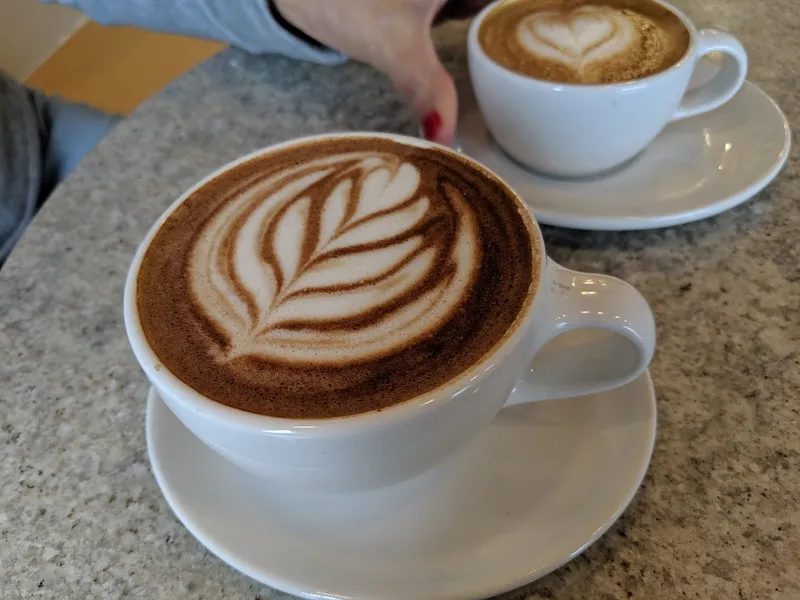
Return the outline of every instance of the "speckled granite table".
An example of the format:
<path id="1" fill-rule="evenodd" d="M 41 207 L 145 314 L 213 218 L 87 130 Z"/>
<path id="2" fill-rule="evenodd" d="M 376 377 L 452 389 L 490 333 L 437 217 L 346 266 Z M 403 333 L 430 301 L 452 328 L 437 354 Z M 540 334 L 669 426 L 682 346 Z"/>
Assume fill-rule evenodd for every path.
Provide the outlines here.
<path id="1" fill-rule="evenodd" d="M 149 226 L 180 191 L 217 166 L 253 149 L 301 134 L 349 128 L 412 132 L 409 116 L 385 80 L 358 64 L 324 68 L 227 51 L 185 76 L 117 128 L 62 186 L 31 227 L 0 277 L 0 598 L 109 599 L 113 598 L 247 600 L 285 597 L 238 574 L 203 549 L 175 519 L 156 487 L 145 457 L 144 415 L 147 384 L 128 349 L 120 311 L 124 276 L 136 246 Z M 660 431 L 652 465 L 644 486 L 625 515 L 602 540 L 570 565 L 506 599 L 700 598 L 704 600 L 800 598 L 800 161 L 795 151 L 782 175 L 754 201 L 713 220 L 658 232 L 614 234 L 546 231 L 551 256 L 571 267 L 613 273 L 635 284 L 651 302 L 660 329 L 660 345 L 652 370 L 659 398 Z M 701 25 L 713 23 L 739 34 L 752 55 L 751 77 L 783 106 L 794 126 L 800 125 L 800 14 L 795 0 L 712 0 L 695 4 L 680 2 Z M 440 32 L 442 52 L 455 72 L 464 71 L 464 26 L 455 24 Z"/>

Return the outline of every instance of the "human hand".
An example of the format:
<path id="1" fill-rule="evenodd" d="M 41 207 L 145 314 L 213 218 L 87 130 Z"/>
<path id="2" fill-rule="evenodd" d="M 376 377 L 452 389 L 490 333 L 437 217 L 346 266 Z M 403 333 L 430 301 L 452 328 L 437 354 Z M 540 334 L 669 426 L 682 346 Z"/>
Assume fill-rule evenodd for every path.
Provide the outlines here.
<path id="1" fill-rule="evenodd" d="M 388 75 L 412 109 L 422 120 L 425 136 L 429 139 L 446 145 L 452 141 L 457 119 L 458 102 L 455 84 L 439 59 L 431 37 L 431 27 L 445 20 L 470 16 L 487 4 L 487 0 L 274 0 L 274 5 L 284 19 L 315 40 L 352 58 L 368 64 Z"/>

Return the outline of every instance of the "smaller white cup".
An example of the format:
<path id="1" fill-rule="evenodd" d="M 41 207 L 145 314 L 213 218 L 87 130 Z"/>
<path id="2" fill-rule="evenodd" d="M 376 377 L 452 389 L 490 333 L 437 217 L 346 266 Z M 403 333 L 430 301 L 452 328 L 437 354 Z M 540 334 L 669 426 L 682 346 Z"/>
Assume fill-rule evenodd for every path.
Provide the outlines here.
<path id="1" fill-rule="evenodd" d="M 502 67 L 487 56 L 478 40 L 478 32 L 487 14 L 499 5 L 512 0 L 500 0 L 487 6 L 472 22 L 468 36 L 469 70 L 476 98 L 487 126 L 499 146 L 516 161 L 538 172 L 564 177 L 579 177 L 599 174 L 622 164 L 631 159 L 648 146 L 668 123 L 714 110 L 730 100 L 744 84 L 748 66 L 748 57 L 741 43 L 730 34 L 714 29 L 698 30 L 682 12 L 663 0 L 653 0 L 676 15 L 691 34 L 689 48 L 681 60 L 666 70 L 645 78 L 622 83 L 602 85 L 579 85 L 549 82 L 525 76 Z M 687 92 L 695 66 L 702 57 L 718 52 L 725 54 L 722 68 L 711 81 Z"/>
<path id="2" fill-rule="evenodd" d="M 217 171 L 185 193 L 157 221 L 140 246 L 129 271 L 124 294 L 124 320 L 130 344 L 144 372 L 169 409 L 207 446 L 243 469 L 279 485 L 305 489 L 343 492 L 384 487 L 419 475 L 458 451 L 492 421 L 509 397 L 517 382 L 524 376 L 526 395 L 514 400 L 529 402 L 588 394 L 622 386 L 639 376 L 647 367 L 655 349 L 655 328 L 652 314 L 644 298 L 631 286 L 613 277 L 573 272 L 547 259 L 541 233 L 522 200 L 505 185 L 527 227 L 536 257 L 530 298 L 502 343 L 460 376 L 434 390 L 381 411 L 340 418 L 307 420 L 268 417 L 234 409 L 205 397 L 171 373 L 151 348 L 142 328 L 136 299 L 138 275 L 145 252 L 164 221 L 194 191 L 230 168 L 257 155 L 299 143 L 345 137 L 387 138 L 408 145 L 432 147 L 472 164 L 477 172 L 486 173 L 481 165 L 446 148 L 413 138 L 381 133 L 329 134 L 290 141 L 255 153 Z M 605 330 L 605 334 L 557 353 L 539 351 L 552 339 L 575 328 Z"/>

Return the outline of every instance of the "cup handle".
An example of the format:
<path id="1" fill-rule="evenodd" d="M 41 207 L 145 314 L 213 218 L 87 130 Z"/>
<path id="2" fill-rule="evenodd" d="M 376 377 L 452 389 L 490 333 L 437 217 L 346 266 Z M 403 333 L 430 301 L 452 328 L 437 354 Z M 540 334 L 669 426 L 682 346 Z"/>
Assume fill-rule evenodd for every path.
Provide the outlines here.
<path id="1" fill-rule="evenodd" d="M 654 353 L 656 337 L 655 325 L 652 313 L 645 299 L 630 285 L 614 277 L 577 272 L 567 269 L 548 259 L 546 270 L 548 292 L 542 300 L 547 303 L 547 312 L 543 320 L 537 322 L 537 334 L 533 341 L 534 357 L 515 388 L 505 405 L 592 394 L 619 387 L 635 379 L 646 370 Z M 567 332 L 580 329 L 589 330 L 575 343 L 555 344 L 555 348 L 544 348 L 549 342 Z"/>
<path id="2" fill-rule="evenodd" d="M 686 93 L 678 110 L 671 120 L 678 120 L 690 117 L 716 109 L 730 100 L 737 93 L 744 83 L 748 68 L 748 59 L 746 51 L 740 42 L 733 36 L 725 32 L 714 29 L 703 29 L 698 34 L 696 60 L 715 52 L 720 52 L 725 55 L 721 69 L 710 81 Z"/>

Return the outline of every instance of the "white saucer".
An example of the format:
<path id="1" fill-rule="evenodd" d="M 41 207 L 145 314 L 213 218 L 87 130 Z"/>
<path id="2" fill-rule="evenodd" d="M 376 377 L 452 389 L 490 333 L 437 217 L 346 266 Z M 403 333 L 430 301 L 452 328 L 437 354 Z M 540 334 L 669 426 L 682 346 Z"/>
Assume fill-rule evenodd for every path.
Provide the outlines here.
<path id="1" fill-rule="evenodd" d="M 482 163 L 498 175 L 520 194 L 532 210 L 540 223 L 577 229 L 598 230 L 638 230 L 678 225 L 714 216 L 741 204 L 763 189 L 780 171 L 789 155 L 791 135 L 788 121 L 776 103 L 754 84 L 746 82 L 738 95 L 722 107 L 707 114 L 670 124 L 648 148 L 630 162 L 603 176 L 584 179 L 561 179 L 538 176 L 512 160 L 497 146 L 486 128 L 468 80 L 459 81 L 460 115 L 454 147 Z M 705 60 L 698 67 L 692 85 L 708 80 L 718 68 Z"/>
<path id="2" fill-rule="evenodd" d="M 445 600 L 485 598 L 529 583 L 569 561 L 598 539 L 625 510 L 646 473 L 655 438 L 657 406 L 650 376 L 646 374 L 624 388 L 596 396 L 509 407 L 463 453 L 419 479 L 386 490 L 347 496 L 289 496 L 236 468 L 198 441 L 173 415 L 153 390 L 148 399 L 147 440 L 153 472 L 171 508 L 191 533 L 223 561 L 260 582 L 289 593 L 312 599 Z M 526 393 L 522 383 L 514 394 Z"/>

